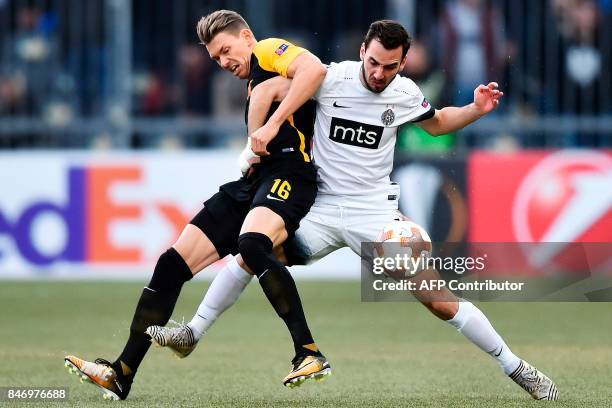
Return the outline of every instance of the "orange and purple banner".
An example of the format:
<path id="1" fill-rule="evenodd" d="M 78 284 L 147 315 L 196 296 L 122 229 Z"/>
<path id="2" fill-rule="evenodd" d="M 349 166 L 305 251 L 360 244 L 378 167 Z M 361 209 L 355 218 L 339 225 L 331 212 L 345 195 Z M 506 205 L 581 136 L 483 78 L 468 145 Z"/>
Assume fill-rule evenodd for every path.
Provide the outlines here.
<path id="1" fill-rule="evenodd" d="M 38 273 L 75 271 L 77 275 L 95 267 L 110 271 L 109 265 L 130 270 L 148 269 L 160 253 L 172 244 L 184 226 L 201 209 L 203 201 L 217 191 L 219 185 L 241 175 L 234 163 L 234 155 L 229 153 L 208 152 L 204 154 L 185 153 L 177 154 L 124 154 L 102 155 L 62 153 L 20 153 L 0 156 L 0 271 L 0 275 L 19 275 L 33 272 Z"/>

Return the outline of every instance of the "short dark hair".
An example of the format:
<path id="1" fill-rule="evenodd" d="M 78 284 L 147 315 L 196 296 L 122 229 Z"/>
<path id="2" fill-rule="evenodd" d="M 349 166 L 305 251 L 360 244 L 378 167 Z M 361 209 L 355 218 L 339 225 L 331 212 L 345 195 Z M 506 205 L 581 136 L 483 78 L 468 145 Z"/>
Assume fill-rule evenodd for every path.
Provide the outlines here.
<path id="1" fill-rule="evenodd" d="M 245 28 L 250 29 L 243 17 L 235 11 L 227 10 L 218 10 L 207 15 L 200 19 L 197 25 L 197 33 L 201 43 L 205 45 L 212 41 L 215 36 L 221 32 L 228 31 L 231 33 L 236 34 L 241 30 Z"/>
<path id="2" fill-rule="evenodd" d="M 365 48 L 367 48 L 372 40 L 377 40 L 382 44 L 385 49 L 392 49 L 402 46 L 402 59 L 405 57 L 410 47 L 412 39 L 404 27 L 396 21 L 390 20 L 379 20 L 372 23 L 364 39 Z"/>

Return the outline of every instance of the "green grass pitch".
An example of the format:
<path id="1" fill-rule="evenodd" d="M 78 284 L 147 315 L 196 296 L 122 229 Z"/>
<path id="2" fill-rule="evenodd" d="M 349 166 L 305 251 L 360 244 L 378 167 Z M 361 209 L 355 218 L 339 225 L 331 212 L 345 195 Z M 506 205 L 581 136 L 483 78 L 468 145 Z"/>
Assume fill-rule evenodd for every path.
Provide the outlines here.
<path id="1" fill-rule="evenodd" d="M 542 406 L 503 375 L 495 361 L 477 349 L 452 328 L 433 317 L 418 303 L 361 303 L 358 282 L 298 282 L 302 298 L 314 337 L 331 362 L 334 374 L 324 383 L 307 383 L 299 389 L 291 390 L 282 386 L 281 380 L 288 371 L 292 350 L 288 333 L 256 284 L 251 284 L 239 302 L 217 322 L 190 357 L 179 361 L 168 350 L 152 348 L 141 367 L 128 400 L 117 404 L 124 407 L 231 406 L 357 407 L 501 406 L 506 407 Z M 69 402 L 46 403 L 51 406 L 100 406 L 114 403 L 102 400 L 100 392 L 92 385 L 82 384 L 63 367 L 63 355 L 72 354 L 88 359 L 102 357 L 112 360 L 121 351 L 142 284 L 119 282 L 5 282 L 0 282 L 0 386 L 69 387 Z M 612 406 L 612 305 L 587 303 L 480 303 L 480 307 L 516 353 L 550 375 L 557 382 L 561 399 L 555 407 Z M 208 283 L 197 281 L 186 284 L 174 314 L 174 319 L 191 317 Z M 17 406 L 44 406 L 40 403 Z"/>

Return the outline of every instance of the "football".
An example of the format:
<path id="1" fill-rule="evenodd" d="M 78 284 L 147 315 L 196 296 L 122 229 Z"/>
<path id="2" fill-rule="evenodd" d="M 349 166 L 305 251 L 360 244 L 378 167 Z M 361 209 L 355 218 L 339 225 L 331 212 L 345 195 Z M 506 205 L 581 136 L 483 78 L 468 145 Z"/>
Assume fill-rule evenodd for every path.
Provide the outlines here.
<path id="1" fill-rule="evenodd" d="M 426 230 L 415 222 L 405 220 L 401 221 L 395 221 L 386 225 L 380 233 L 374 246 L 378 257 L 401 259 L 403 265 L 390 268 L 386 268 L 386 274 L 395 279 L 410 277 L 422 270 L 425 264 L 424 261 L 418 262 L 419 258 L 426 259 L 431 256 L 432 250 L 432 242 Z"/>

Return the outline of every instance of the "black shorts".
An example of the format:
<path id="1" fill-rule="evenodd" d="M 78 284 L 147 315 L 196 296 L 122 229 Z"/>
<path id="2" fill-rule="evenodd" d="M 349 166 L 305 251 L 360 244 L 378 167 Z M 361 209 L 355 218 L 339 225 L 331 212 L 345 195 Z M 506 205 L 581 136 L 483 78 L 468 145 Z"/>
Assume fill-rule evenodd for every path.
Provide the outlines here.
<path id="1" fill-rule="evenodd" d="M 257 207 L 267 207 L 283 218 L 289 237 L 293 236 L 299 225 L 300 220 L 307 214 L 315 199 L 317 192 L 316 171 L 311 163 L 299 162 L 295 160 L 284 160 L 276 162 L 266 162 L 265 166 L 258 166 L 253 174 L 247 178 L 243 177 L 239 180 L 222 185 L 217 193 L 204 202 L 204 207 L 193 219 L 190 223 L 201 229 L 213 243 L 220 257 L 238 253 L 237 243 L 240 230 L 246 216 L 251 209 Z"/>

